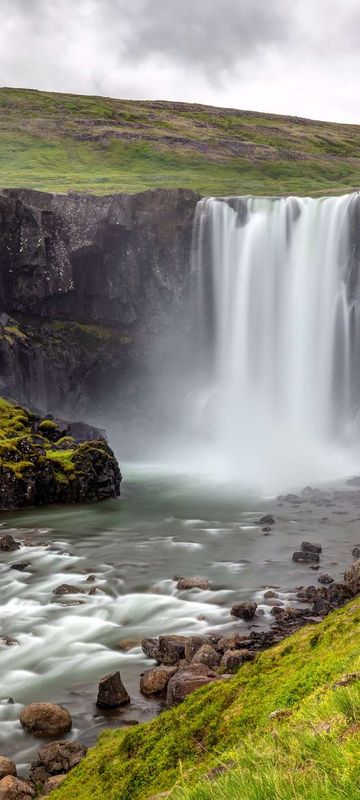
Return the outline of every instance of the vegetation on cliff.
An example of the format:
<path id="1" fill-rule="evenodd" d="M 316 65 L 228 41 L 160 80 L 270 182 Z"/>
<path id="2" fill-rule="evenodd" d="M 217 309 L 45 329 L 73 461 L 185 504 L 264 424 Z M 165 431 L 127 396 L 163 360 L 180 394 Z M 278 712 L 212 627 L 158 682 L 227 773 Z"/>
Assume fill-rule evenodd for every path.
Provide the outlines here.
<path id="1" fill-rule="evenodd" d="M 8 399 L 0 398 L 0 509 L 14 509 L 30 505 L 44 504 L 54 502 L 86 502 L 119 495 L 121 475 L 115 456 L 100 432 L 82 423 L 70 423 L 66 421 L 43 418 Z"/>
<path id="2" fill-rule="evenodd" d="M 309 625 L 242 667 L 233 679 L 214 683 L 194 693 L 182 704 L 165 713 L 150 723 L 129 729 L 104 732 L 95 747 L 52 796 L 54 800 L 103 800 L 144 800 L 165 791 L 163 796 L 178 800 L 219 800 L 242 797 L 248 800 L 289 800 L 295 797 L 310 800 L 336 800 L 359 797 L 360 693 L 360 598 L 356 598 L 341 609 L 331 614 L 317 626 Z"/>
<path id="3" fill-rule="evenodd" d="M 316 121 L 299 118 L 172 102 L 116 100 L 108 98 L 60 94 L 8 88 L 0 90 L 0 159 L 2 187 L 21 187 L 58 192 L 73 190 L 103 194 L 118 192 L 136 192 L 151 188 L 189 188 L 206 195 L 251 194 L 310 194 L 343 192 L 358 188 L 360 181 L 360 126 Z"/>

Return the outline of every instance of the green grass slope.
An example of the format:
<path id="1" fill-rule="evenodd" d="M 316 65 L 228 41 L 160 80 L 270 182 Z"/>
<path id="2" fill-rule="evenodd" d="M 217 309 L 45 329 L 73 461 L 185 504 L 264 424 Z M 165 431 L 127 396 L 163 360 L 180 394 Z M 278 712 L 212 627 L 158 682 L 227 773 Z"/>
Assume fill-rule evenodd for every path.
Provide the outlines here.
<path id="1" fill-rule="evenodd" d="M 181 705 L 165 713 L 150 723 L 125 730 L 106 731 L 86 758 L 51 796 L 53 800 L 141 800 L 159 795 L 177 800 L 239 800 L 295 800 L 355 800 L 360 797 L 360 650 L 360 597 L 315 626 L 310 625 L 243 667 L 232 680 L 216 683 L 196 692 Z M 346 674 L 359 672 L 348 685 L 336 687 L 335 683 Z M 274 710 L 285 710 L 283 719 L 269 718 Z"/>
<path id="2" fill-rule="evenodd" d="M 0 90 L 0 187 L 23 187 L 55 192 L 80 191 L 102 194 L 117 192 L 135 192 L 158 187 L 170 188 L 181 187 L 193 189 L 205 195 L 240 194 L 317 194 L 349 191 L 360 187 L 360 126 L 320 122 L 297 118 L 179 103 L 145 102 L 60 94 L 6 88 Z"/>

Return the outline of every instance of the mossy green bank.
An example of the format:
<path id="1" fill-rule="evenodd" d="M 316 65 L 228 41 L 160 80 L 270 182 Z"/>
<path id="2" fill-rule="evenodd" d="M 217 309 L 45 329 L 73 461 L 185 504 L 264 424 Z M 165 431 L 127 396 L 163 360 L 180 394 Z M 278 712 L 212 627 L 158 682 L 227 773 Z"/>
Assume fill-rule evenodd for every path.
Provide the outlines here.
<path id="1" fill-rule="evenodd" d="M 360 187 L 360 126 L 316 121 L 298 118 L 182 103 L 149 101 L 145 102 L 4 88 L 0 90 L 0 187 L 28 188 L 57 192 L 132 193 L 152 188 L 189 188 L 206 195 L 251 194 L 311 194 L 346 192 Z"/>
<path id="2" fill-rule="evenodd" d="M 353 800 L 360 797 L 360 765 L 358 757 L 360 740 L 360 598 L 356 598 L 317 625 L 308 625 L 275 647 L 259 655 L 254 662 L 244 665 L 233 679 L 217 682 L 194 693 L 181 704 L 147 724 L 128 729 L 106 731 L 85 759 L 52 795 L 53 800 L 143 800 L 159 794 L 177 800 L 221 800 L 242 797 L 247 800 L 293 800 L 300 797 L 309 800 Z M 354 672 L 344 686 L 335 686 L 339 679 Z M 274 719 L 269 716 L 275 711 L 285 712 Z"/>

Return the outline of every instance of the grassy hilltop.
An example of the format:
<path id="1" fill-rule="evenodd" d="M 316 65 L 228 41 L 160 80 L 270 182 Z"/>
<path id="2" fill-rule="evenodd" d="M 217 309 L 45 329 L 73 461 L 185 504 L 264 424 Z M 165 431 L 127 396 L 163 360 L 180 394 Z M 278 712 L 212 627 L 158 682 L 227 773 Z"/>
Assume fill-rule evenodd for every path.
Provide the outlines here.
<path id="1" fill-rule="evenodd" d="M 360 126 L 313 121 L 304 119 L 174 102 L 145 102 L 4 88 L 0 90 L 0 187 L 24 187 L 47 191 L 66 192 L 71 190 L 104 194 L 116 192 L 134 192 L 157 187 L 181 187 L 194 189 L 205 195 L 238 194 L 318 194 L 350 191 L 360 187 Z"/>

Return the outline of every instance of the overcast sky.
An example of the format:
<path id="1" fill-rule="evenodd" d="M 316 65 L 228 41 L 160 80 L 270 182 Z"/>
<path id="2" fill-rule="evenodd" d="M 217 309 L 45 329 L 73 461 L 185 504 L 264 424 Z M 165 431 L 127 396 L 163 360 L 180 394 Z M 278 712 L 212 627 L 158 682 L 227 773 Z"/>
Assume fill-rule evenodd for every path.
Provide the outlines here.
<path id="1" fill-rule="evenodd" d="M 98 94 L 121 98 L 178 100 L 332 120 L 360 123 L 360 0 L 0 0 L 0 85 L 34 88 L 75 93 Z"/>

